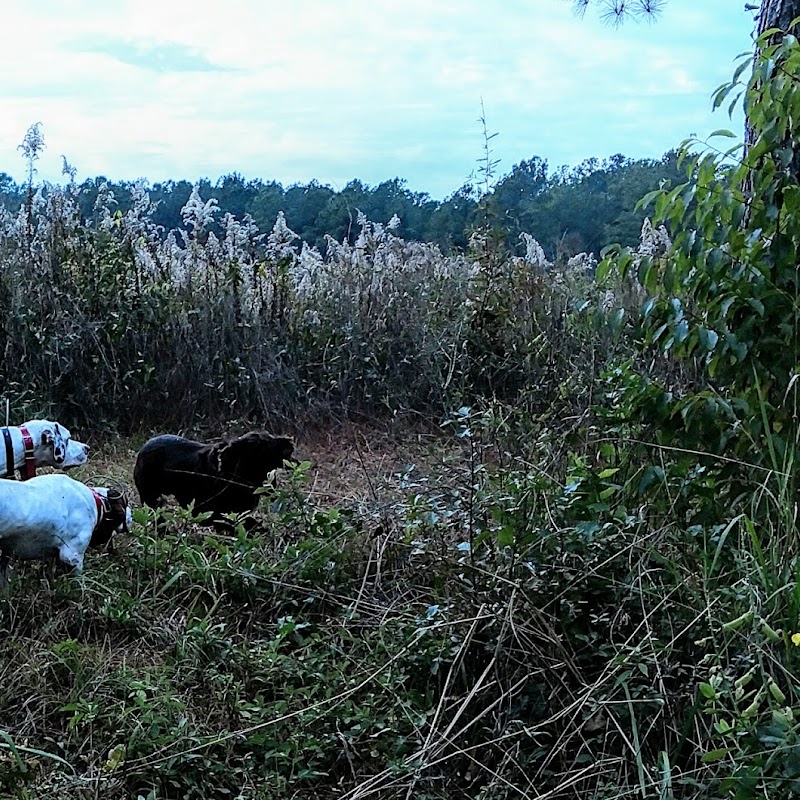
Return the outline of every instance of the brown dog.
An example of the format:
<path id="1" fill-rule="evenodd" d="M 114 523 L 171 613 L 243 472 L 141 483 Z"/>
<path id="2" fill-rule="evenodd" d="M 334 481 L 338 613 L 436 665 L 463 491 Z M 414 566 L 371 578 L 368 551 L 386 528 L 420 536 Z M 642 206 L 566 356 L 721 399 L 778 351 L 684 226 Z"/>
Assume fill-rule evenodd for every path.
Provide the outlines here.
<path id="1" fill-rule="evenodd" d="M 153 509 L 161 505 L 165 496 L 172 495 L 180 505 L 186 507 L 193 501 L 196 512 L 212 512 L 212 522 L 218 520 L 221 514 L 254 511 L 261 497 L 255 491 L 263 485 L 272 471 L 282 466 L 293 455 L 294 445 L 291 439 L 284 437 L 275 437 L 263 432 L 250 432 L 232 440 L 207 444 L 168 434 L 156 436 L 147 441 L 138 453 L 134 470 L 134 480 L 143 503 Z"/>

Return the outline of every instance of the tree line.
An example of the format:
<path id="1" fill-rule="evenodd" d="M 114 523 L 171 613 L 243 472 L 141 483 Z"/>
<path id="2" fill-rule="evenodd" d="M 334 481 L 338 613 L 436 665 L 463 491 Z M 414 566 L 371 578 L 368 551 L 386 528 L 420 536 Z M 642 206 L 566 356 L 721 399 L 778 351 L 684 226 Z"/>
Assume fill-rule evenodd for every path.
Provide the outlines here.
<path id="1" fill-rule="evenodd" d="M 372 221 L 387 222 L 395 215 L 401 220 L 399 232 L 405 239 L 437 243 L 446 253 L 466 250 L 470 231 L 490 219 L 513 247 L 523 230 L 537 238 L 549 259 L 558 260 L 582 252 L 598 253 L 608 244 L 636 245 L 646 211 L 635 207 L 640 197 L 666 183 L 673 185 L 681 181 L 675 150 L 658 159 L 631 159 L 619 154 L 603 160 L 589 159 L 576 166 L 550 169 L 547 160 L 536 156 L 516 164 L 510 172 L 494 181 L 489 190 L 470 181 L 441 202 L 431 198 L 427 193 L 411 191 L 403 179 L 396 178 L 371 186 L 355 178 L 340 191 L 316 181 L 285 187 L 275 180 L 247 179 L 239 173 L 226 174 L 213 183 L 208 178 L 198 181 L 199 193 L 204 200 L 215 199 L 221 212 L 231 212 L 238 220 L 250 215 L 261 231 L 270 231 L 279 212 L 283 210 L 287 225 L 305 241 L 325 253 L 328 238 L 352 243 L 357 235 L 356 215 L 361 211 Z M 133 203 L 134 182 L 112 182 L 101 176 L 86 180 L 75 187 L 82 216 L 92 221 L 111 192 L 117 208 L 124 213 Z M 181 210 L 195 185 L 183 179 L 148 184 L 149 195 L 156 206 L 152 220 L 166 232 L 182 227 Z M 14 181 L 8 174 L 0 171 L 0 205 L 15 211 L 25 200 L 29 186 Z"/>

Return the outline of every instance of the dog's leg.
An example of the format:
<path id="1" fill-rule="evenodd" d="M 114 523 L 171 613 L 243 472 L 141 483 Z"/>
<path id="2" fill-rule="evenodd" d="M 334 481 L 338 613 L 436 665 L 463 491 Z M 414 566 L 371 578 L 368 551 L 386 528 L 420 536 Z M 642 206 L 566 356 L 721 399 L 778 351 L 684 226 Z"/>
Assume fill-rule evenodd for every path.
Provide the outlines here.
<path id="1" fill-rule="evenodd" d="M 45 560 L 41 574 L 43 579 L 46 583 L 48 591 L 52 591 L 58 573 L 59 559 L 57 554 Z"/>
<path id="2" fill-rule="evenodd" d="M 156 509 L 163 504 L 163 497 L 158 490 L 152 490 L 147 487 L 139 487 L 137 486 L 142 504 L 152 509 Z"/>
<path id="3" fill-rule="evenodd" d="M 78 552 L 74 547 L 64 544 L 59 550 L 59 558 L 62 563 L 73 568 L 74 575 L 78 575 L 82 572 L 84 557 L 84 552 Z"/>

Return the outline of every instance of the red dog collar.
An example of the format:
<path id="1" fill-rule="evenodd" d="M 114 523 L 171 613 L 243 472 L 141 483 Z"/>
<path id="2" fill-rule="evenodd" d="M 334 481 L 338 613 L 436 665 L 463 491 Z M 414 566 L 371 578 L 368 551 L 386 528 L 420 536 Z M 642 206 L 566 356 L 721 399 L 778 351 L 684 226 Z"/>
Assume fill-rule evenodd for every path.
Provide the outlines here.
<path id="1" fill-rule="evenodd" d="M 89 487 L 93 495 L 97 508 L 97 524 L 99 524 L 103 517 L 105 509 L 105 503 L 103 497 L 93 488 Z"/>
<path id="2" fill-rule="evenodd" d="M 36 467 L 34 453 L 34 446 L 33 439 L 26 427 L 20 427 L 19 429 L 22 436 L 24 451 L 24 465 L 21 471 L 22 480 L 26 480 L 35 477 L 36 473 Z"/>

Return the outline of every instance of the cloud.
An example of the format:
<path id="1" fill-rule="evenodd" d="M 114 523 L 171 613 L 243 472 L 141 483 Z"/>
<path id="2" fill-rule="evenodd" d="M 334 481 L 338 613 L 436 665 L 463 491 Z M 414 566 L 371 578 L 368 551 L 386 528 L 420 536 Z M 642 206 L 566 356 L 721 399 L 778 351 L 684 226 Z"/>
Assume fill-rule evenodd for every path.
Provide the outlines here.
<path id="1" fill-rule="evenodd" d="M 228 172 L 288 183 L 313 179 L 338 184 L 357 177 L 371 183 L 395 177 L 408 178 L 410 187 L 440 197 L 458 189 L 474 167 L 482 146 L 480 112 L 483 99 L 501 172 L 536 154 L 557 165 L 615 153 L 658 156 L 692 132 L 723 127 L 727 120 L 710 119 L 710 93 L 733 70 L 733 56 L 748 46 L 748 16 L 731 14 L 727 0 L 707 0 L 688 9 L 670 3 L 658 24 L 610 28 L 591 18 L 575 19 L 569 2 L 509 0 L 488 8 L 477 0 L 405 0 L 402 7 L 387 0 L 296 0 L 291 5 L 271 0 L 231 0 L 210 12 L 170 0 L 126 0 L 87 7 L 73 0 L 43 0 L 35 6 L 12 0 L 4 8 L 5 30 L 13 31 L 0 51 L 0 169 L 20 179 L 25 167 L 16 149 L 30 123 L 41 120 L 48 148 L 40 163 L 40 177 L 59 181 L 62 152 L 79 170 L 79 177 L 215 178 Z"/>
<path id="2" fill-rule="evenodd" d="M 229 69 L 209 61 L 198 48 L 176 43 L 153 45 L 142 41 L 112 40 L 82 42 L 79 38 L 66 46 L 80 52 L 101 54 L 125 64 L 144 70 L 159 73 L 208 72 L 225 71 Z"/>

